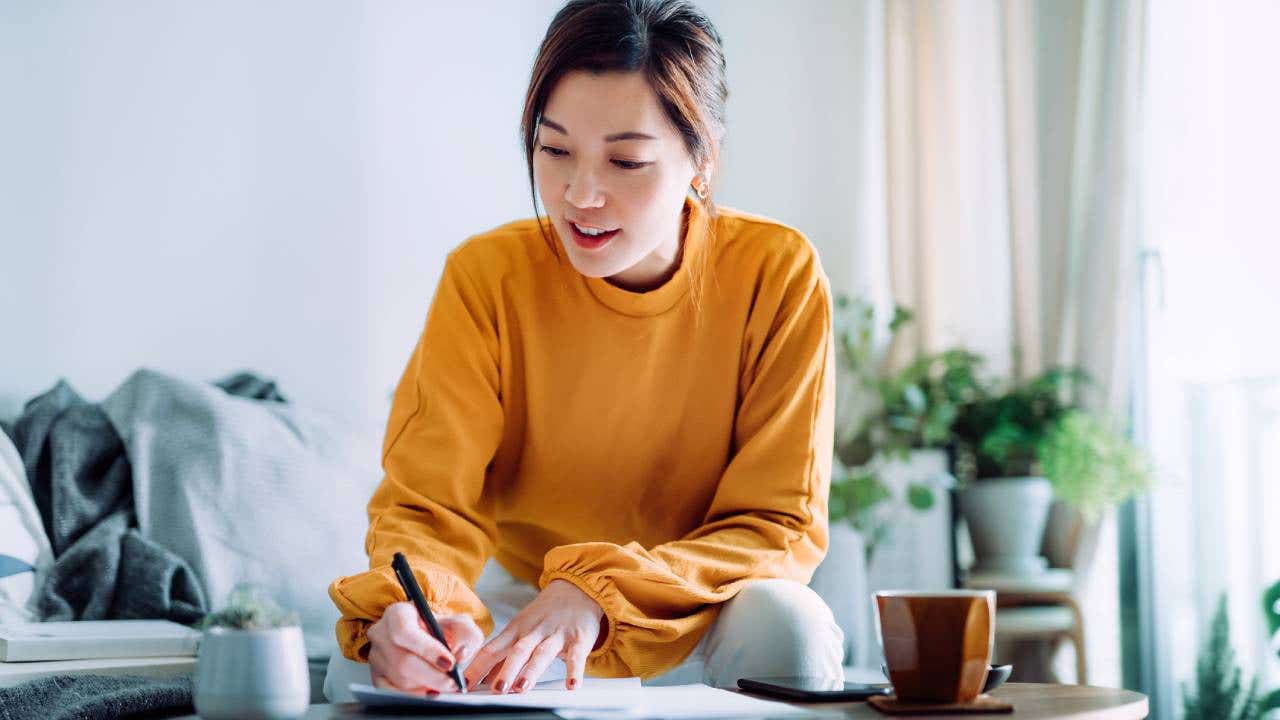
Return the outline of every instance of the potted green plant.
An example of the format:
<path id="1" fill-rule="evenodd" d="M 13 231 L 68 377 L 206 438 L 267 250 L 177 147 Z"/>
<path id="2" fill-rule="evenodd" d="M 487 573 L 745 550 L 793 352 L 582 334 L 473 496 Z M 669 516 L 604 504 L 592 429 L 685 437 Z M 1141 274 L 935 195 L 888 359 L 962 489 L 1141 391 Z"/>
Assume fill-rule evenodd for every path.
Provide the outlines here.
<path id="1" fill-rule="evenodd" d="M 874 307 L 864 299 L 838 295 L 835 301 L 835 323 L 838 381 L 835 459 L 829 509 L 831 523 L 845 522 L 860 534 L 866 563 L 870 565 L 877 547 L 887 540 L 904 512 L 929 510 L 936 504 L 935 492 L 950 485 L 944 448 L 960 404 L 970 398 L 977 357 L 961 351 L 917 358 L 896 372 L 886 366 L 884 354 L 894 337 L 913 319 L 909 309 L 898 306 L 885 326 L 878 325 Z"/>
<path id="2" fill-rule="evenodd" d="M 1226 594 L 1221 594 L 1219 598 L 1208 636 L 1197 658 L 1195 683 L 1183 683 L 1182 692 L 1184 720 L 1259 720 L 1266 711 L 1258 692 L 1258 676 L 1247 685 L 1243 685 L 1241 668 L 1235 663 L 1235 652 L 1230 643 L 1230 634 Z"/>
<path id="3" fill-rule="evenodd" d="M 953 425 L 954 470 L 961 485 L 956 496 L 973 544 L 975 559 L 974 572 L 1024 575 L 1041 573 L 1048 563 L 1039 553 L 1052 501 L 1057 497 L 1091 516 L 1149 486 L 1151 475 L 1145 456 L 1100 416 L 1083 411 L 1078 402 L 1090 380 L 1082 369 L 1053 368 L 1023 383 L 980 382 L 975 400 L 962 405 Z"/>
<path id="4" fill-rule="evenodd" d="M 224 608 L 205 617 L 198 626 L 203 632 L 198 653 L 193 699 L 197 713 L 208 720 L 239 718 L 262 720 L 280 720 L 297 717 L 305 713 L 310 700 L 310 684 L 302 633 L 297 615 L 283 610 L 269 597 L 253 586 L 241 585 L 232 591 Z"/>

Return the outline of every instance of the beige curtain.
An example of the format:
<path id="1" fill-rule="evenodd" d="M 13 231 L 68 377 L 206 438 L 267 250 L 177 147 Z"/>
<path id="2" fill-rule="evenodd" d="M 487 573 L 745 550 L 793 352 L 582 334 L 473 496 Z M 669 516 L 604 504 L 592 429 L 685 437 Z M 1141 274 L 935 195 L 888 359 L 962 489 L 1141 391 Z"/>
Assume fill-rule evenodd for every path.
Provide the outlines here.
<path id="1" fill-rule="evenodd" d="M 1139 262 L 1135 181 L 1145 0 L 973 0 L 965 1 L 887 0 L 884 6 L 886 272 L 891 300 L 916 310 L 915 326 L 890 349 L 890 364 L 960 343 L 986 356 L 990 372 L 1026 378 L 1058 363 L 1085 367 L 1099 382 L 1088 404 L 1123 417 L 1130 391 L 1130 356 Z M 1097 555 L 1087 581 L 1091 591 L 1085 602 L 1091 682 L 1104 685 L 1121 683 L 1116 544 L 1113 523 L 1104 522 L 1096 539 Z"/>
<path id="2" fill-rule="evenodd" d="M 1136 149 L 1143 4 L 1141 0 L 937 2 L 890 0 L 885 7 L 886 172 L 890 290 L 894 301 L 916 309 L 915 331 L 893 350 L 896 358 L 962 343 L 989 357 L 991 371 L 1025 377 L 1054 364 L 1080 364 L 1096 375 L 1101 393 L 1093 402 L 1119 412 L 1128 393 L 1128 349 L 1139 243 L 1135 220 L 1136 191 L 1131 170 Z"/>

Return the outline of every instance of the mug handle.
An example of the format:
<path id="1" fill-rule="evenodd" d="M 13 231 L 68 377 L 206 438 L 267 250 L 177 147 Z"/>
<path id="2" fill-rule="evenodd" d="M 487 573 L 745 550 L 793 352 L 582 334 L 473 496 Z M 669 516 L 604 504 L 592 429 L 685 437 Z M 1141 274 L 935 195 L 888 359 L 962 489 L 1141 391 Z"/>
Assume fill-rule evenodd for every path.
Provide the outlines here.
<path id="1" fill-rule="evenodd" d="M 1010 663 L 1002 665 L 995 665 L 989 666 L 988 674 L 982 692 L 984 694 L 996 689 L 1005 683 L 1011 675 L 1013 667 Z"/>

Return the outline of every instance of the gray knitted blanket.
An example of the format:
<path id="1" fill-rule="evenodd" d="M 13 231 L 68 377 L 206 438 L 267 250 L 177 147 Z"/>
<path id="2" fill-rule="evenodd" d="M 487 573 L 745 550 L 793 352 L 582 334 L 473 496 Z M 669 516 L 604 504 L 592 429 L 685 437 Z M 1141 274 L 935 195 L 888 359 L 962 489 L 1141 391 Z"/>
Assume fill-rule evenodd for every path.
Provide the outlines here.
<path id="1" fill-rule="evenodd" d="M 193 713 L 191 679 L 186 677 L 167 680 L 158 680 L 132 676 L 66 675 L 45 678 L 6 688 L 0 688 L 0 720 L 107 720 L 132 717 L 162 717 Z"/>
<path id="2" fill-rule="evenodd" d="M 189 625 L 202 617 L 208 606 L 199 580 L 182 557 L 139 534 L 134 509 L 132 474 L 125 447 L 105 412 L 97 405 L 86 402 L 62 380 L 54 388 L 28 402 L 13 428 L 13 442 L 21 454 L 35 501 L 55 555 L 54 565 L 37 592 L 40 620 L 87 620 L 125 618 L 164 618 Z"/>

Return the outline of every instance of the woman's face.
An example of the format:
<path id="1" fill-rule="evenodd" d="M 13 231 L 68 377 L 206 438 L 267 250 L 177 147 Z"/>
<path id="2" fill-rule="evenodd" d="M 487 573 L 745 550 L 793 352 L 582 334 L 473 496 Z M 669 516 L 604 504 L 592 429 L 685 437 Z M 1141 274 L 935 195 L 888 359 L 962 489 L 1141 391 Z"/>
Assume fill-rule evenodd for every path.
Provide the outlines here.
<path id="1" fill-rule="evenodd" d="M 675 265 L 679 248 L 683 203 L 696 171 L 677 128 L 669 121 L 655 93 L 640 73 L 571 71 L 558 81 L 548 98 L 537 134 L 534 164 L 535 180 L 541 200 L 574 267 L 585 276 L 608 278 L 628 289 L 647 290 L 664 281 Z M 587 234 L 606 230 L 596 238 Z"/>

